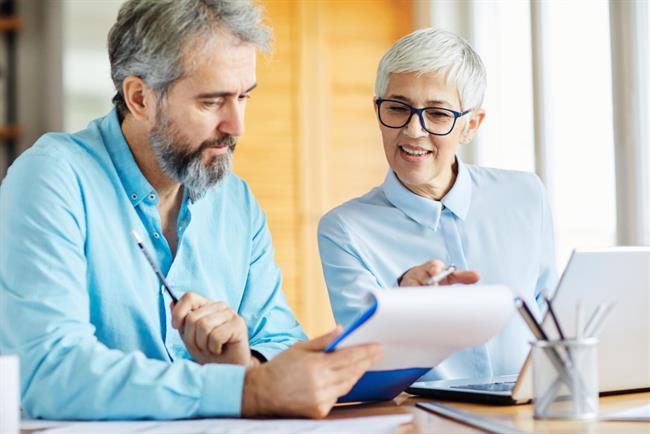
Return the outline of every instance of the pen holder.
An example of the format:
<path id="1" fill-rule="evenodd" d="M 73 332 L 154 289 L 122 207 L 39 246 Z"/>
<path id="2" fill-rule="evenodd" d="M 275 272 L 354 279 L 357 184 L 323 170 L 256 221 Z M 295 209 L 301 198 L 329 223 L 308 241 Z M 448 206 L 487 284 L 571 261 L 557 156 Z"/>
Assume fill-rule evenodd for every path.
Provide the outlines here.
<path id="1" fill-rule="evenodd" d="M 538 419 L 591 419 L 597 417 L 598 409 L 597 340 L 592 338 L 577 340 L 573 339 L 549 341 L 532 341 L 533 384 L 534 417 Z"/>

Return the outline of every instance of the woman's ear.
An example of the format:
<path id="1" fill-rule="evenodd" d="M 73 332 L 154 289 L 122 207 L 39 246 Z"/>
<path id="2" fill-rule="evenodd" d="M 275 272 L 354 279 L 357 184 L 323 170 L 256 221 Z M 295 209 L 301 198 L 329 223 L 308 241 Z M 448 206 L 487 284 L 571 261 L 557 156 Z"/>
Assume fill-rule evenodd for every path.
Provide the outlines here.
<path id="1" fill-rule="evenodd" d="M 467 144 L 473 139 L 484 119 L 486 114 L 485 110 L 481 109 L 476 110 L 468 114 L 470 117 L 466 124 L 464 129 L 461 134 L 459 142 L 462 144 Z"/>

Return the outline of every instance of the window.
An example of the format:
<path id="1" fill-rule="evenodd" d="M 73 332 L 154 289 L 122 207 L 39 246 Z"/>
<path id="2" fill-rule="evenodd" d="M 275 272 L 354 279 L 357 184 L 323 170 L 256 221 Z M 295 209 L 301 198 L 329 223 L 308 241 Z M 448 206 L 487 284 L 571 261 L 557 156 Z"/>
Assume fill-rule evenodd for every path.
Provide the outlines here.
<path id="1" fill-rule="evenodd" d="M 556 244 L 559 265 L 563 266 L 573 247 L 598 247 L 615 245 L 616 239 L 615 165 L 612 120 L 612 101 L 609 20 L 608 2 L 603 1 L 570 1 L 566 2 L 544 2 L 539 5 L 548 9 L 542 34 L 548 47 L 548 81 L 545 87 L 548 91 L 549 139 L 547 145 L 551 147 L 549 165 L 550 196 L 556 224 Z M 579 20 L 579 32 L 576 27 Z"/>
<path id="2" fill-rule="evenodd" d="M 496 5 L 491 2 L 476 2 L 473 15 L 474 28 L 473 33 L 474 47 L 480 55 L 486 67 L 488 83 L 484 105 L 487 115 L 473 146 L 472 153 L 478 163 L 485 166 L 528 171 L 535 171 L 535 149 L 534 138 L 531 45 L 530 7 L 528 2 L 514 2 Z"/>
<path id="3" fill-rule="evenodd" d="M 104 115 L 112 109 L 111 99 L 115 92 L 110 76 L 110 67 L 107 50 L 107 37 L 109 29 L 115 21 L 121 1 L 101 1 L 91 2 L 75 0 L 65 0 L 62 5 L 63 35 L 63 126 L 65 131 L 77 131 L 86 127 L 90 120 Z"/>
<path id="4" fill-rule="evenodd" d="M 444 25 L 432 16 L 431 23 L 419 23 L 446 28 L 468 37 L 483 59 L 487 69 L 488 85 L 484 106 L 488 115 L 474 143 L 459 152 L 466 161 L 486 166 L 531 171 L 537 167 L 548 191 L 555 222 L 557 260 L 559 270 L 563 269 L 573 248 L 610 246 L 616 243 L 615 163 L 612 118 L 612 93 L 608 1 L 539 1 L 534 3 L 518 1 L 483 1 L 457 8 L 456 28 Z M 543 63 L 543 73 L 537 79 L 542 81 L 542 94 L 535 101 L 533 65 L 534 57 Z M 542 13 L 541 27 L 535 29 L 531 22 L 531 13 Z M 544 119 L 535 126 L 535 116 L 540 110 L 540 98 L 544 103 Z M 541 129 L 544 139 L 535 143 L 535 128 Z M 536 153 L 545 157 L 544 170 L 539 170 L 541 158 L 536 161 Z M 538 44 L 533 44 L 534 38 L 540 38 L 545 50 L 542 54 Z M 431 14 L 435 11 L 439 2 L 431 3 Z"/>

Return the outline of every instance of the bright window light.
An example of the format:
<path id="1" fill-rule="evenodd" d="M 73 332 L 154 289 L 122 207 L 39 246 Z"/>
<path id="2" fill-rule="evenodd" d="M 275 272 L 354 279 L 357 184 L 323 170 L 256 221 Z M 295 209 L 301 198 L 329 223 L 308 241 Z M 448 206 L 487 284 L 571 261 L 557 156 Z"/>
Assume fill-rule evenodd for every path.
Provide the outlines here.
<path id="1" fill-rule="evenodd" d="M 541 1 L 537 6 L 545 9 L 547 20 L 541 34 L 546 50 L 544 60 L 548 75 L 542 77 L 549 110 L 548 125 L 544 126 L 548 141 L 550 160 L 545 175 L 555 222 L 558 270 L 563 269 L 573 248 L 610 246 L 616 243 L 616 217 L 609 25 L 608 2 L 602 1 Z M 488 87 L 484 106 L 487 117 L 472 148 L 460 151 L 471 161 L 484 166 L 530 171 L 535 171 L 535 146 L 534 142 L 531 19 L 530 3 L 521 1 L 485 1 L 474 3 L 472 18 L 473 44 L 483 59 L 488 72 Z"/>
<path id="2" fill-rule="evenodd" d="M 616 216 L 611 74 L 608 3 L 604 1 L 585 1 L 545 2 L 549 19 L 543 34 L 550 49 L 549 77 L 545 77 L 550 110 L 550 144 L 553 148 L 549 177 L 553 177 L 551 196 L 555 222 L 558 263 L 563 268 L 573 248 L 610 246 L 616 244 Z"/>

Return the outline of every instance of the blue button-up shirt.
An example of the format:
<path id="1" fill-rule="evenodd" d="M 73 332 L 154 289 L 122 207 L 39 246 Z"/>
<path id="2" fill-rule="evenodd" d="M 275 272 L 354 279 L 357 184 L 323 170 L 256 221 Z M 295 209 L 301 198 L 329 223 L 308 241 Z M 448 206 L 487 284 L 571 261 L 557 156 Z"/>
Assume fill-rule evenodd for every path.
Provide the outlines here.
<path id="1" fill-rule="evenodd" d="M 454 185 L 440 202 L 419 196 L 404 187 L 393 172 L 389 171 L 383 184 L 361 197 L 352 200 L 330 211 L 320 222 L 318 237 L 321 259 L 336 322 L 347 326 L 365 307 L 364 291 L 373 288 L 393 288 L 397 286 L 397 278 L 410 268 L 431 259 L 437 259 L 479 272 L 481 276 L 480 283 L 506 285 L 527 301 L 539 316 L 538 300 L 542 289 L 555 289 L 556 279 L 552 222 L 543 186 L 538 177 L 529 173 L 493 169 L 463 164 L 458 158 L 458 174 Z M 517 373 L 526 356 L 531 336 L 521 318 L 513 317 L 502 332 L 483 346 L 460 351 L 451 356 L 426 375 L 426 379 L 476 378 Z M 446 333 L 445 330 L 414 330 L 414 333 Z M 404 312 L 404 321 L 408 322 L 408 312 Z"/>
<path id="2" fill-rule="evenodd" d="M 170 300 L 129 232 L 134 228 L 140 233 L 178 297 L 187 291 L 195 291 L 210 299 L 224 301 L 246 320 L 251 347 L 269 359 L 305 336 L 290 309 L 281 289 L 281 273 L 276 263 L 265 216 L 244 181 L 234 175 L 228 175 L 219 186 L 194 203 L 185 195 L 178 219 L 178 248 L 174 257 L 163 235 L 158 208 L 158 195 L 140 171 L 125 140 L 115 111 L 90 123 L 87 129 L 75 134 L 47 134 L 14 162 L 0 188 L 0 353 L 17 353 L 20 359 L 23 408 L 29 416 L 61 419 L 114 418 L 175 418 L 240 414 L 245 367 L 225 364 L 200 365 L 192 361 L 177 330 L 171 327 Z"/>

